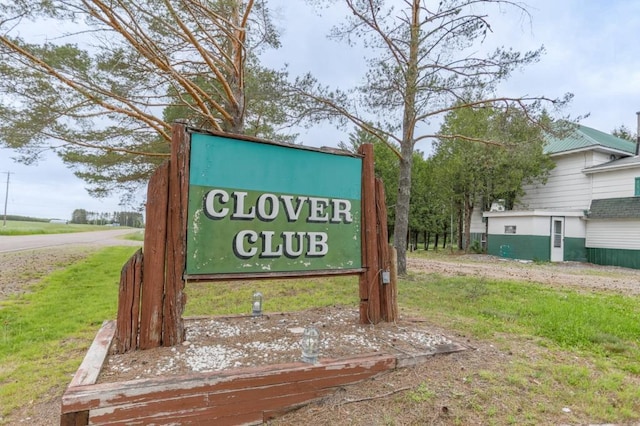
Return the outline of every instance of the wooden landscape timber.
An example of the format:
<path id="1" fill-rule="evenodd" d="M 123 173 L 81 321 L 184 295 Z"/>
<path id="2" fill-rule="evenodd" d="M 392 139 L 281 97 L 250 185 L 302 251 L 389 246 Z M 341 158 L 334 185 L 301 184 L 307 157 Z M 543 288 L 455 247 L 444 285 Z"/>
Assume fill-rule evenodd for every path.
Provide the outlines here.
<path id="1" fill-rule="evenodd" d="M 394 355 L 380 352 L 341 359 L 320 359 L 317 364 L 292 363 L 165 377 L 157 377 L 110 383 L 95 383 L 105 362 L 115 335 L 115 321 L 109 321 L 102 326 L 85 358 L 62 398 L 60 426 L 85 425 L 177 424 L 210 424 L 223 425 L 260 424 L 313 401 L 328 396 L 342 387 L 362 381 L 395 369 L 408 367 L 424 362 L 437 354 L 465 350 L 463 346 L 454 343 L 439 346 L 435 352 Z"/>

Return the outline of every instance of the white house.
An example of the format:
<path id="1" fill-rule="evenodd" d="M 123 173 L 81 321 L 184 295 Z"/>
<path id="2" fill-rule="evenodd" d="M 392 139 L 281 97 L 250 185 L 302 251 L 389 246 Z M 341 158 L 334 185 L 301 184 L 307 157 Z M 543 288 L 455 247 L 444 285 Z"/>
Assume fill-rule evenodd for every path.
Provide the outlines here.
<path id="1" fill-rule="evenodd" d="M 547 261 L 585 261 L 601 264 L 640 268 L 640 160 L 635 143 L 578 124 L 570 135 L 561 139 L 549 136 L 545 148 L 556 164 L 545 184 L 529 185 L 524 188 L 526 192 L 513 210 L 484 212 L 483 216 L 487 222 L 487 253 L 501 257 Z"/>

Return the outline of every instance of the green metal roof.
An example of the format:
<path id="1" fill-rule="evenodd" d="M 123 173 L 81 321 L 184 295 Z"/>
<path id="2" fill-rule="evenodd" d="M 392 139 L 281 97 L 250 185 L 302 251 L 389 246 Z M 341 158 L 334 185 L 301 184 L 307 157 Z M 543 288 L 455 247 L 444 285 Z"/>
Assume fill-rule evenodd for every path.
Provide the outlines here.
<path id="1" fill-rule="evenodd" d="M 624 198 L 599 199 L 592 200 L 589 212 L 587 217 L 594 219 L 615 219 L 640 218 L 640 197 L 628 197 Z"/>
<path id="2" fill-rule="evenodd" d="M 595 148 L 599 147 L 635 154 L 635 143 L 597 130 L 583 125 L 576 124 L 575 127 L 562 137 L 558 137 L 550 134 L 546 134 L 546 143 L 544 151 L 549 154 L 555 154 L 564 152 L 589 148 Z"/>

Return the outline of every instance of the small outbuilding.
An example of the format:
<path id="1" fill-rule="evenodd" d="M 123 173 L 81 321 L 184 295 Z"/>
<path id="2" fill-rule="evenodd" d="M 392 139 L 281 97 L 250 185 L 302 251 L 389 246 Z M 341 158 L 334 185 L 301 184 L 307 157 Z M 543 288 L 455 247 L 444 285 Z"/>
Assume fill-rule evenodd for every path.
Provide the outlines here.
<path id="1" fill-rule="evenodd" d="M 575 125 L 573 131 L 563 138 L 548 136 L 545 150 L 555 162 L 556 166 L 551 172 L 546 182 L 525 186 L 525 194 L 512 210 L 482 212 L 482 220 L 486 221 L 487 254 L 508 258 L 557 262 L 564 261 L 586 261 L 598 264 L 640 268 L 640 160 L 636 143 L 581 125 Z"/>

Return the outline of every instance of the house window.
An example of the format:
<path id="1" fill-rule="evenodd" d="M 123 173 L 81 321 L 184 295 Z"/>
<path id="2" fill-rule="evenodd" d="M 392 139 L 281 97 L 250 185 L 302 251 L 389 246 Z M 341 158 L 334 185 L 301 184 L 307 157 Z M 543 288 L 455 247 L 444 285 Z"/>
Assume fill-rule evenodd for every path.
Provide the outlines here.
<path id="1" fill-rule="evenodd" d="M 635 180 L 635 196 L 640 196 L 640 177 L 636 177 Z"/>
<path id="2" fill-rule="evenodd" d="M 516 226 L 514 225 L 505 225 L 504 229 L 504 233 L 507 234 L 516 234 Z"/>

